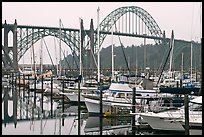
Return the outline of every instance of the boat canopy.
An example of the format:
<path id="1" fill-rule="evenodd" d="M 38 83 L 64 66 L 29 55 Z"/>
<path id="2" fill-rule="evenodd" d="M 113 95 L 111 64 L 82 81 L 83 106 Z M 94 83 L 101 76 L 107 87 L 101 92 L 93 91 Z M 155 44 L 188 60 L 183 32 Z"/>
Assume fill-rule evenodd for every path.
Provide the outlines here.
<path id="1" fill-rule="evenodd" d="M 110 91 L 115 92 L 132 92 L 133 90 L 133 89 L 129 87 L 129 84 L 115 83 L 111 83 L 110 87 L 109 88 Z"/>
<path id="2" fill-rule="evenodd" d="M 160 93 L 165 93 L 178 94 L 182 94 L 185 95 L 183 94 L 195 95 L 199 95 L 200 88 L 182 88 L 168 87 L 169 88 L 164 87 L 160 87 L 159 89 Z"/>

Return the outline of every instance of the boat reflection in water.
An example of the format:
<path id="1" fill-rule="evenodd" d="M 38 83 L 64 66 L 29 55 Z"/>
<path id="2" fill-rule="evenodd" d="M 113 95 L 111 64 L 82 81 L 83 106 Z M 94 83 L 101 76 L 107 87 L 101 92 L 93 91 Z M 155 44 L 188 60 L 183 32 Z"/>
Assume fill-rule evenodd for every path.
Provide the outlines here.
<path id="1" fill-rule="evenodd" d="M 129 134 L 129 133 L 131 129 L 131 119 L 130 117 L 124 118 L 125 117 L 109 118 L 102 118 L 102 123 L 101 125 L 100 119 L 100 117 L 94 116 L 90 116 L 86 119 L 86 123 L 84 129 L 84 133 L 87 135 L 99 135 L 101 131 L 100 128 L 100 126 L 102 126 L 102 135 L 125 135 Z"/>

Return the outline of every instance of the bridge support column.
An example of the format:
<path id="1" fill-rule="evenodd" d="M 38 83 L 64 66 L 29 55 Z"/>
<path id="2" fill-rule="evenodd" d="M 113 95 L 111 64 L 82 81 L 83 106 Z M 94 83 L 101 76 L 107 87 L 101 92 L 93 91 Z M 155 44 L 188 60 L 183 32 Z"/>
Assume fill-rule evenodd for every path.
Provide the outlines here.
<path id="1" fill-rule="evenodd" d="M 91 19 L 90 28 L 90 32 L 89 36 L 90 38 L 90 53 L 89 56 L 90 54 L 89 60 L 90 58 L 90 68 L 91 70 L 94 66 L 94 62 L 93 58 L 94 52 L 94 32 L 93 19 Z"/>
<path id="2" fill-rule="evenodd" d="M 10 59 L 9 56 L 8 41 L 8 34 L 10 29 L 8 28 L 10 27 L 5 27 L 4 30 L 4 45 L 2 47 L 4 51 L 4 56 L 2 58 L 4 65 L 5 68 L 8 68 L 9 64 L 11 63 L 9 59 Z M 6 25 L 6 20 L 4 24 Z"/>
<path id="3" fill-rule="evenodd" d="M 15 20 L 13 31 L 13 50 L 12 48 L 13 52 L 13 69 L 18 70 L 18 65 L 17 50 L 17 21 Z"/>
<path id="4" fill-rule="evenodd" d="M 94 32 L 93 19 L 91 19 L 90 26 L 90 28 L 87 34 L 88 34 L 88 36 L 90 39 L 90 48 L 86 50 L 86 55 L 87 53 L 86 60 L 86 70 L 89 70 L 86 72 L 90 73 L 88 75 L 92 74 L 93 68 L 95 68 L 93 54 L 94 56 Z"/>
<path id="5" fill-rule="evenodd" d="M 18 65 L 17 50 L 17 21 L 15 20 L 14 26 L 8 25 L 6 24 L 6 20 L 4 24 L 8 26 L 4 27 L 4 45 L 2 45 L 3 50 L 4 52 L 4 56 L 2 58 L 4 64 L 4 68 L 7 69 L 11 69 L 18 70 Z M 13 34 L 13 44 L 10 48 L 8 44 L 9 39 L 9 35 L 8 35 L 11 30 Z M 10 52 L 13 52 L 13 59 L 11 59 L 11 57 L 9 55 Z"/>

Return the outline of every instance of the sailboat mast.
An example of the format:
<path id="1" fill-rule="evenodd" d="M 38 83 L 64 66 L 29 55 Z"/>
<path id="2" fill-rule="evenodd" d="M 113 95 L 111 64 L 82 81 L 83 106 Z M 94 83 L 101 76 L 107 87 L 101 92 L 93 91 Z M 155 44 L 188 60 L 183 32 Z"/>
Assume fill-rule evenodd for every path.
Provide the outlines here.
<path id="1" fill-rule="evenodd" d="M 35 58 L 34 45 L 32 43 L 32 51 L 33 59 L 34 69 L 34 73 L 36 73 L 36 62 Z M 31 59 L 31 61 L 32 61 L 32 60 Z"/>
<path id="2" fill-rule="evenodd" d="M 170 62 L 169 71 L 171 74 L 172 66 L 173 55 L 174 41 L 174 34 L 172 29 L 172 32 L 170 44 L 171 51 L 170 54 Z"/>
<path id="3" fill-rule="evenodd" d="M 183 76 L 183 63 L 184 65 L 183 60 L 183 53 L 182 51 L 182 56 L 181 69 L 181 76 Z"/>
<path id="4" fill-rule="evenodd" d="M 56 71 L 58 77 L 58 71 L 59 73 L 58 68 L 58 62 L 57 51 L 55 38 L 54 36 L 54 43 L 55 47 L 53 48 L 55 48 L 55 52 L 56 62 L 56 68 L 57 70 Z"/>
<path id="5" fill-rule="evenodd" d="M 81 31 L 82 24 L 81 23 L 82 23 L 82 19 L 80 18 L 79 17 L 80 22 L 80 32 L 79 39 L 80 37 L 79 41 L 79 45 L 80 53 L 79 52 L 80 60 L 80 75 L 82 75 L 82 55 L 81 57 L 82 52 L 81 47 L 82 46 L 81 43 L 82 45 L 81 40 L 82 40 L 81 35 L 82 32 Z"/>
<path id="6" fill-rule="evenodd" d="M 40 63 L 41 75 L 43 72 L 43 51 L 42 53 L 43 49 L 42 51 L 43 46 L 42 48 L 43 42 L 42 43 L 43 39 L 43 36 L 41 36 L 41 40 L 40 53 Z"/>
<path id="7" fill-rule="evenodd" d="M 23 57 L 23 72 L 24 70 L 25 64 L 24 59 L 24 55 Z M 31 55 L 32 55 L 32 54 L 31 53 Z M 31 68 L 32 68 L 32 67 L 31 66 Z"/>
<path id="8" fill-rule="evenodd" d="M 146 64 L 146 38 L 144 38 L 144 77 L 147 78 Z M 144 81 L 143 80 L 144 86 L 143 86 L 145 90 L 146 88 L 146 82 Z M 144 35 L 146 35 L 145 33 Z"/>
<path id="9" fill-rule="evenodd" d="M 191 43 L 191 62 L 190 66 L 191 64 L 190 69 L 191 67 L 190 72 L 190 80 L 192 84 L 192 41 Z"/>
<path id="10" fill-rule="evenodd" d="M 59 60 L 60 58 L 59 65 L 59 77 L 61 77 L 61 18 L 59 21 L 59 34 L 60 38 L 59 45 Z"/>
<path id="11" fill-rule="evenodd" d="M 135 70 L 135 74 L 137 77 L 137 45 L 135 48 L 136 52 L 135 55 L 136 59 L 135 57 L 136 62 L 134 63 L 136 63 Z"/>
<path id="12" fill-rule="evenodd" d="M 114 23 L 113 18 L 113 14 L 112 16 L 112 26 L 111 37 L 112 51 L 112 80 L 114 80 L 114 51 L 113 38 L 113 27 Z"/>
<path id="13" fill-rule="evenodd" d="M 31 51 L 31 55 L 30 53 L 31 57 L 31 69 L 34 70 L 33 65 L 32 67 L 33 61 L 32 57 L 34 56 L 33 53 L 33 45 L 30 51 Z"/>
<path id="14" fill-rule="evenodd" d="M 99 28 L 100 30 L 99 25 L 99 12 L 100 10 L 98 6 L 97 13 L 97 27 L 98 25 L 97 33 L 98 37 L 97 35 L 98 41 L 97 40 L 98 50 L 98 57 L 97 55 L 98 59 L 98 83 L 100 83 L 100 49 L 99 40 L 100 42 L 99 33 Z"/>

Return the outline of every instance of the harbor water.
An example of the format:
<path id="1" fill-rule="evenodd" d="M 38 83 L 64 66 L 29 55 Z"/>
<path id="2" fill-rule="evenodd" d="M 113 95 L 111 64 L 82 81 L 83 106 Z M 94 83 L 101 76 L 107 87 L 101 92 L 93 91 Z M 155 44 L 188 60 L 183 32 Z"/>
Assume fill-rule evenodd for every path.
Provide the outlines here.
<path id="1" fill-rule="evenodd" d="M 50 96 L 46 96 L 41 94 L 42 93 L 36 95 L 36 100 L 33 101 L 34 93 L 23 87 L 7 84 L 2 86 L 2 134 L 5 135 L 176 135 L 185 134 L 182 132 L 166 132 L 154 131 L 150 128 L 141 128 L 133 127 L 133 117 L 129 116 L 112 116 L 101 117 L 97 115 L 92 115 L 88 113 L 85 106 L 82 103 L 78 112 L 78 104 L 72 104 L 64 99 L 60 98 L 60 97 L 53 99 L 54 101 L 52 105 L 52 112 L 46 104 L 47 103 L 43 103 L 43 110 L 42 107 L 41 98 L 50 100 Z M 190 135 L 202 135 L 202 130 L 190 130 Z M 47 105 L 51 105 L 48 102 Z"/>

